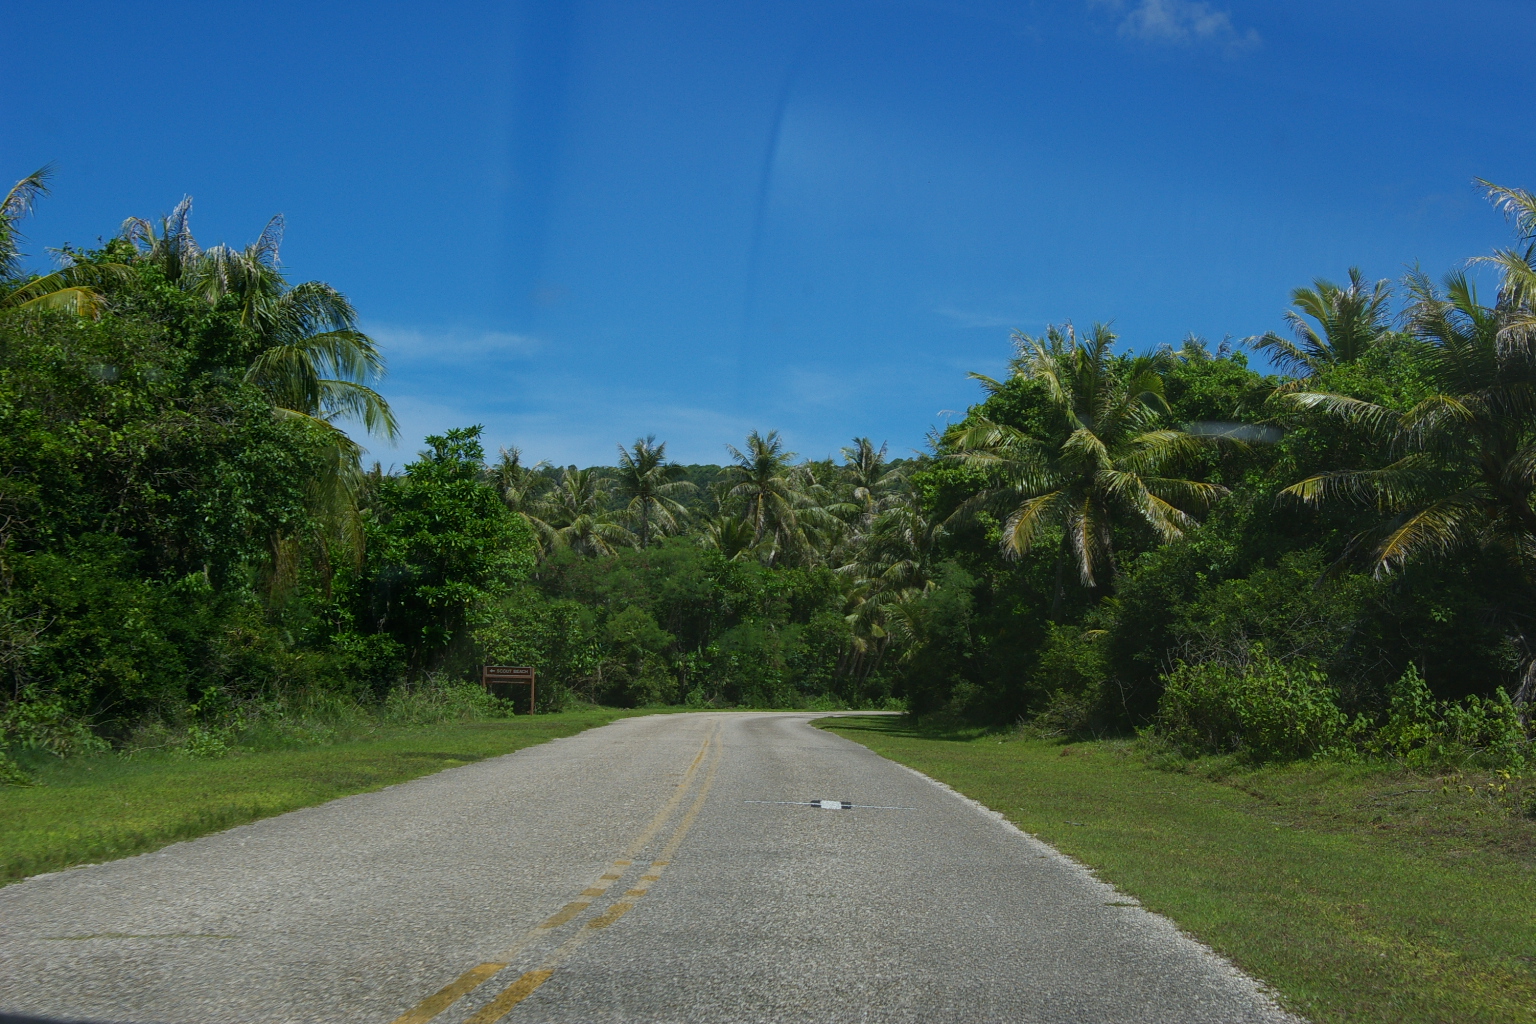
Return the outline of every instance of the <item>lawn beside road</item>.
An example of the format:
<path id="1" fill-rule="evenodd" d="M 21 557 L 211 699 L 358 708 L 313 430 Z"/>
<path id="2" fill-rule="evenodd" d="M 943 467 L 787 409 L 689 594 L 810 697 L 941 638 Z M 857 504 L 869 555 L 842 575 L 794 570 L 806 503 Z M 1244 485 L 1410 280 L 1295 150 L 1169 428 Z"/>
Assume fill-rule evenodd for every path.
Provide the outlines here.
<path id="1" fill-rule="evenodd" d="M 356 793 L 360 793 L 576 733 L 639 712 L 594 708 L 544 715 L 380 729 L 371 737 L 289 750 L 237 751 L 218 759 L 198 759 L 157 753 L 70 758 L 34 772 L 39 786 L 0 788 L 0 885 L 42 872 L 146 852 L 175 842 Z"/>
<path id="2" fill-rule="evenodd" d="M 1128 742 L 1071 743 L 978 733 L 920 731 L 905 718 L 840 718 L 816 723 L 952 786 L 1086 865 L 1273 987 L 1289 1008 L 1317 1022 L 1536 1022 L 1536 822 L 1509 810 L 1497 778 L 1434 779 L 1382 767 L 1313 763 L 1253 770 L 1231 766 L 1180 771 L 1154 766 Z"/>

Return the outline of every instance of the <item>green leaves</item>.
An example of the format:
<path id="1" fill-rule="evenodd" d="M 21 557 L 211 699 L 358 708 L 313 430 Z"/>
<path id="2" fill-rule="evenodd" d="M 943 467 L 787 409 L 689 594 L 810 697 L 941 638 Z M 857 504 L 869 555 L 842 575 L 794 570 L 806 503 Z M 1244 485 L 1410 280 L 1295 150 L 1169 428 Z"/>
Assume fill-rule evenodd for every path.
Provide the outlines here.
<path id="1" fill-rule="evenodd" d="M 1179 539 L 1194 522 L 1188 510 L 1206 508 L 1227 489 L 1219 485 L 1163 475 L 1173 467 L 1191 462 L 1215 440 L 1159 423 L 1169 410 L 1157 361 L 1147 356 L 1116 362 L 1109 355 L 1116 337 L 1105 325 L 1097 325 L 1082 342 L 1070 325 L 1050 328 L 1042 339 L 1015 334 L 1019 354 L 1012 365 L 1017 378 L 1039 385 L 1055 415 L 1040 437 L 974 413 L 946 436 L 947 459 L 985 472 L 991 483 L 955 510 L 954 518 L 963 519 L 985 509 L 1011 508 L 1002 529 L 1002 552 L 1020 558 L 1057 529 L 1085 587 L 1103 586 L 1113 568 L 1113 532 L 1117 523 L 1128 518 L 1145 524 L 1163 543 Z M 1005 387 L 993 381 L 992 394 L 1001 395 Z"/>
<path id="2" fill-rule="evenodd" d="M 1389 281 L 1381 280 L 1368 289 L 1359 268 L 1349 268 L 1349 284 L 1343 287 L 1321 278 L 1315 280 L 1313 288 L 1297 288 L 1291 295 L 1295 309 L 1284 314 L 1297 340 L 1293 342 L 1271 332 L 1252 340 L 1254 347 L 1267 352 L 1281 365 L 1303 377 L 1310 376 L 1329 366 L 1357 360 L 1391 330 L 1390 308 L 1391 288 Z M 1319 335 L 1307 322 L 1308 317 L 1317 322 L 1323 333 Z"/>
<path id="3" fill-rule="evenodd" d="M 445 648 L 463 636 L 474 610 L 500 598 L 533 568 L 533 539 L 525 524 L 508 510 L 493 486 L 482 479 L 484 467 L 479 425 L 427 438 L 428 447 L 400 478 L 379 478 L 368 511 L 369 552 L 367 564 L 355 589 L 360 619 L 393 636 L 410 651 L 418 669 L 429 667 Z"/>

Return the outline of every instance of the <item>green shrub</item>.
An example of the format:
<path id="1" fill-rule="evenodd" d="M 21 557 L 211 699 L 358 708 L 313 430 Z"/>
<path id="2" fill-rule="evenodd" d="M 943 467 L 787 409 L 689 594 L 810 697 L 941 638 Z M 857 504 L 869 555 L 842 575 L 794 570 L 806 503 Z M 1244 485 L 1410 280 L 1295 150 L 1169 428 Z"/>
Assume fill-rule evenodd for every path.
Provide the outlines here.
<path id="1" fill-rule="evenodd" d="M 189 726 L 184 743 L 174 751 L 184 757 L 213 759 L 225 756 L 231 749 L 230 744 L 234 737 L 232 728 L 194 724 Z"/>
<path id="2" fill-rule="evenodd" d="M 1104 727 L 1103 716 L 1100 712 L 1106 671 L 1102 630 L 1053 623 L 1048 625 L 1045 644 L 1030 680 L 1032 690 L 1048 695 L 1033 717 L 1030 730 L 1042 736 L 1074 736 L 1093 731 L 1095 726 Z"/>
<path id="3" fill-rule="evenodd" d="M 1189 752 L 1212 753 L 1238 752 L 1255 760 L 1286 760 L 1315 755 L 1337 744 L 1346 732 L 1346 719 L 1324 674 L 1308 664 L 1278 662 L 1257 649 L 1247 666 L 1212 662 L 1193 665 L 1182 663 L 1164 678 L 1164 691 L 1159 706 L 1159 731 Z"/>
<path id="4" fill-rule="evenodd" d="M 33 784 L 34 779 L 5 751 L 0 749 L 0 786 L 28 786 Z"/>
<path id="5" fill-rule="evenodd" d="M 446 722 L 505 717 L 511 712 L 511 703 L 494 697 L 478 684 L 466 682 L 450 682 L 434 677 L 424 684 L 413 688 L 401 688 L 392 692 L 386 699 L 381 717 L 389 725 L 428 725 Z"/>
<path id="6" fill-rule="evenodd" d="M 95 733 L 88 722 L 71 713 L 59 697 L 24 699 L 9 703 L 0 715 L 0 745 L 29 750 L 45 751 L 59 757 L 100 752 L 109 749 L 108 744 Z"/>
<path id="7" fill-rule="evenodd" d="M 1527 766 L 1530 753 L 1530 737 L 1517 709 L 1503 688 L 1498 688 L 1492 698 L 1469 696 L 1458 702 L 1437 702 L 1416 667 L 1412 663 L 1392 687 L 1386 721 L 1362 743 L 1368 753 L 1399 758 L 1409 766 L 1423 770 L 1466 768 L 1522 770 Z"/>

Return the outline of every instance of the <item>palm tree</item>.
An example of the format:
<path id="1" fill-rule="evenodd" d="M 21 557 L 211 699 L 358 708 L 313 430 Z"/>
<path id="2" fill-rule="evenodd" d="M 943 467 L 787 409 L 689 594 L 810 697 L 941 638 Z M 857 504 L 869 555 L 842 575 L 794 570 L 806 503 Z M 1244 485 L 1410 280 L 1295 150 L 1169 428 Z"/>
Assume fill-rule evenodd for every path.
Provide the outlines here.
<path id="1" fill-rule="evenodd" d="M 1536 546 L 1536 355 L 1521 324 L 1531 319 L 1531 310 L 1515 274 L 1509 274 L 1494 306 L 1481 305 L 1472 282 L 1461 271 L 1447 275 L 1443 292 L 1418 271 L 1407 278 L 1413 301 L 1407 312 L 1408 331 L 1427 345 L 1432 393 L 1404 412 L 1339 394 L 1303 391 L 1289 396 L 1290 402 L 1360 429 L 1393 458 L 1385 467 L 1328 471 L 1300 481 L 1281 493 L 1312 505 L 1343 501 L 1372 505 L 1385 515 L 1380 529 L 1356 539 L 1371 542 L 1371 559 L 1378 575 L 1386 575 L 1415 560 L 1446 556 L 1469 545 L 1505 549 L 1530 575 Z"/>
<path id="2" fill-rule="evenodd" d="M 531 467 L 522 465 L 522 451 L 516 447 L 502 447 L 498 463 L 489 471 L 492 481 L 507 508 L 529 525 L 538 544 L 541 557 L 548 553 L 553 530 L 535 514 L 535 508 L 548 483 L 547 477 L 539 471 L 547 466 L 547 462 L 542 461 Z"/>
<path id="3" fill-rule="evenodd" d="M 580 470 L 572 466 L 564 470 L 557 486 L 534 503 L 535 524 L 546 531 L 551 546 L 569 548 L 583 554 L 594 556 L 610 556 L 616 553 L 616 547 L 635 544 L 635 535 L 614 521 L 607 508 L 608 484 L 596 470 Z"/>
<path id="4" fill-rule="evenodd" d="M 868 437 L 858 437 L 853 440 L 853 445 L 842 448 L 844 477 L 851 490 L 852 502 L 865 518 L 877 515 L 897 499 L 906 482 L 902 471 L 891 467 L 887 461 L 888 445 L 883 443 L 877 450 Z"/>
<path id="5" fill-rule="evenodd" d="M 727 515 L 720 515 L 706 521 L 699 542 L 705 548 L 716 551 L 728 561 L 743 561 L 766 554 L 753 541 L 753 527 L 751 523 L 739 517 Z"/>
<path id="6" fill-rule="evenodd" d="M 1417 270 L 1407 280 L 1413 300 L 1406 314 L 1408 331 L 1426 345 L 1431 393 L 1404 412 L 1339 394 L 1301 391 L 1288 397 L 1296 405 L 1352 426 L 1377 442 L 1391 460 L 1383 467 L 1320 472 L 1291 486 L 1281 493 L 1313 506 L 1338 502 L 1375 507 L 1382 517 L 1377 527 L 1355 537 L 1353 548 L 1368 547 L 1376 575 L 1383 577 L 1415 561 L 1447 558 L 1470 547 L 1503 552 L 1524 579 L 1517 615 L 1528 620 L 1536 597 L 1536 348 L 1533 342 L 1532 240 L 1536 235 L 1536 203 L 1529 195 L 1489 186 L 1490 199 L 1517 206 L 1517 222 L 1526 251 L 1502 250 L 1487 259 L 1504 266 L 1504 278 L 1493 306 L 1481 305 L 1474 286 L 1461 271 L 1446 276 L 1443 292 Z M 1525 719 L 1536 691 L 1536 658 L 1527 662 L 1515 700 Z"/>
<path id="7" fill-rule="evenodd" d="M 189 286 L 213 303 L 229 295 L 237 301 L 242 324 L 254 331 L 260 348 L 247 371 L 247 378 L 269 394 L 276 407 L 329 424 L 340 418 L 355 418 L 369 431 L 394 439 L 399 431 L 389 404 L 369 385 L 386 372 L 374 340 L 356 328 L 356 311 L 342 293 L 322 281 L 308 281 L 289 287 L 280 270 L 279 251 L 283 230 L 283 217 L 273 216 L 256 242 L 239 251 L 221 245 L 208 250 L 198 262 Z"/>
<path id="8" fill-rule="evenodd" d="M 1320 278 L 1315 280 L 1313 288 L 1298 288 L 1292 292 L 1292 303 L 1296 308 L 1283 314 L 1295 336 L 1294 342 L 1271 331 L 1251 341 L 1255 348 L 1270 352 L 1277 363 L 1302 377 L 1309 377 L 1329 366 L 1355 361 L 1391 330 L 1390 298 L 1392 286 L 1385 279 L 1368 288 L 1359 268 L 1349 268 L 1349 286 L 1344 287 Z M 1307 321 L 1307 316 L 1316 321 L 1323 332 L 1320 336 Z"/>
<path id="9" fill-rule="evenodd" d="M 1505 550 L 1531 581 L 1536 553 L 1536 296 L 1536 195 L 1478 180 L 1490 201 L 1514 221 L 1520 247 L 1503 249 L 1479 260 L 1499 267 L 1503 275 L 1494 306 L 1483 305 L 1465 272 L 1447 274 L 1443 291 L 1417 270 L 1406 281 L 1413 299 L 1406 313 L 1408 331 L 1426 346 L 1432 393 L 1404 412 L 1339 394 L 1301 391 L 1288 397 L 1293 403 L 1361 429 L 1394 458 L 1385 467 L 1321 472 L 1281 492 L 1311 505 L 1341 500 L 1372 505 L 1385 515 L 1380 530 L 1356 540 L 1372 542 L 1371 558 L 1380 576 L 1420 559 L 1443 557 L 1470 546 Z"/>
<path id="10" fill-rule="evenodd" d="M 735 462 L 724 469 L 724 476 L 730 484 L 728 495 L 742 500 L 745 510 L 744 518 L 753 525 L 753 547 L 761 544 L 765 535 L 770 533 L 787 541 L 798 527 L 796 509 L 804 502 L 793 473 L 793 461 L 798 454 L 786 451 L 778 431 L 773 429 L 764 435 L 755 430 L 747 436 L 745 453 L 731 445 L 725 445 Z"/>
<path id="11" fill-rule="evenodd" d="M 137 252 L 136 263 L 157 266 L 167 282 L 179 287 L 190 284 L 204 255 L 190 228 L 191 196 L 184 196 L 169 215 L 162 217 L 157 224 L 143 218 L 131 217 L 123 222 L 118 237 L 133 247 Z"/>
<path id="12" fill-rule="evenodd" d="M 28 275 L 22 266 L 21 237 L 17 224 L 31 214 L 37 200 L 50 194 L 48 183 L 53 173 L 52 165 L 40 168 L 16 183 L 0 202 L 0 308 L 52 309 L 93 317 L 99 310 L 102 298 L 96 288 L 106 282 L 124 280 L 128 269 L 117 264 L 73 261 L 66 252 L 67 265 L 52 273 L 39 276 Z"/>
<path id="13" fill-rule="evenodd" d="M 935 542 L 944 532 L 943 523 L 929 515 L 918 495 L 909 491 L 892 502 L 872 520 L 867 531 L 860 536 L 855 560 L 842 570 L 881 591 L 927 589 L 930 585 L 928 571 Z"/>
<path id="14" fill-rule="evenodd" d="M 1504 308 L 1505 323 L 1502 329 L 1501 342 L 1508 348 L 1531 348 L 1536 342 L 1536 196 L 1526 190 L 1499 186 L 1482 179 L 1476 179 L 1484 187 L 1486 197 L 1514 223 L 1521 242 L 1521 248 L 1497 249 L 1492 256 L 1479 258 L 1476 262 L 1490 263 L 1498 267 L 1502 274 L 1500 301 Z"/>
<path id="15" fill-rule="evenodd" d="M 916 494 L 908 491 L 876 516 L 865 533 L 858 538 L 852 559 L 837 571 L 853 579 L 848 597 L 846 618 L 852 628 L 859 652 L 881 652 L 892 630 L 893 616 L 900 617 L 897 610 L 934 586 L 929 571 L 934 544 L 943 532 L 943 524 L 927 514 Z"/>
<path id="16" fill-rule="evenodd" d="M 951 436 L 951 460 L 986 471 L 994 483 L 956 510 L 959 517 L 986 506 L 1006 508 L 1001 547 L 1006 556 L 1018 557 L 1034 549 L 1052 528 L 1061 528 L 1053 618 L 1060 612 L 1065 564 L 1072 562 L 1084 587 L 1105 586 L 1114 570 L 1112 528 L 1118 521 L 1140 521 L 1165 543 L 1178 540 L 1195 521 L 1189 510 L 1206 508 L 1227 490 L 1217 485 L 1164 475 L 1166 471 L 1204 448 L 1211 439 L 1160 425 L 1167 408 L 1155 360 L 1144 356 L 1115 365 L 1108 354 L 1117 337 L 1104 325 L 1097 325 L 1081 343 L 1069 323 L 1064 329 L 1050 326 L 1042 339 L 1015 332 L 1018 355 L 1011 363 L 1014 375 L 1040 384 L 1056 419 L 1050 440 L 1044 443 L 1018 429 L 974 415 Z M 971 374 L 995 395 L 1006 386 L 986 376 Z"/>
<path id="17" fill-rule="evenodd" d="M 138 217 L 125 220 L 119 236 L 137 248 L 139 262 L 159 267 L 169 281 L 215 305 L 228 301 L 238 310 L 240 324 L 252 332 L 256 350 L 245 377 L 265 392 L 281 414 L 305 419 L 328 428 L 337 446 L 356 461 L 362 450 L 334 425 L 338 420 L 355 419 L 370 433 L 396 439 L 399 430 L 388 402 L 371 387 L 386 371 L 374 340 L 356 328 L 356 311 L 343 294 L 324 282 L 310 281 L 290 286 L 281 270 L 280 249 L 285 224 L 282 215 L 272 217 L 255 242 L 240 250 L 222 244 L 202 251 L 190 229 L 191 198 L 186 197 L 157 225 Z"/>
<path id="18" fill-rule="evenodd" d="M 619 447 L 619 465 L 615 480 L 620 497 L 627 500 L 625 511 L 631 522 L 638 523 L 637 543 L 642 550 L 650 545 L 652 526 L 661 534 L 675 532 L 687 515 L 687 510 L 675 497 L 694 491 L 694 485 L 682 479 L 687 473 L 682 467 L 667 462 L 665 458 L 666 443 L 657 443 L 653 434 L 635 441 L 631 448 Z"/>
<path id="19" fill-rule="evenodd" d="M 127 219 L 118 236 L 137 250 L 136 263 L 158 268 L 167 281 L 215 306 L 231 304 L 253 339 L 254 352 L 244 377 L 267 395 L 275 414 L 320 430 L 329 443 L 308 484 L 323 564 L 329 566 L 331 548 L 339 547 L 354 561 L 361 559 L 363 538 L 358 508 L 362 448 L 338 424 L 353 418 L 368 432 L 394 439 L 399 431 L 388 402 L 370 386 L 385 374 L 384 363 L 373 340 L 356 328 L 356 310 L 340 292 L 324 282 L 310 281 L 290 287 L 281 271 L 280 251 L 284 222 L 281 215 L 272 217 L 256 241 L 241 251 L 222 244 L 203 251 L 190 229 L 191 197 L 185 197 L 158 225 L 140 218 Z M 274 566 L 285 561 L 280 549 L 293 539 L 276 538 Z"/>

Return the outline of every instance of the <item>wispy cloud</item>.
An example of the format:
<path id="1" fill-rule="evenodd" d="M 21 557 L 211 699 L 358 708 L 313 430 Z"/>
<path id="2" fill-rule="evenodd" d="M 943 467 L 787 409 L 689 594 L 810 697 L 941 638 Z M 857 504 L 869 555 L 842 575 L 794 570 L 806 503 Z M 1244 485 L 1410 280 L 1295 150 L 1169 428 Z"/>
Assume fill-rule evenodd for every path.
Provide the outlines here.
<path id="1" fill-rule="evenodd" d="M 1122 0 L 1089 0 L 1095 6 L 1105 7 L 1122 17 L 1117 28 L 1121 36 L 1153 44 L 1172 45 L 1187 45 L 1204 44 L 1215 45 L 1231 51 L 1254 48 L 1262 44 L 1260 34 L 1253 28 L 1243 30 L 1234 25 L 1229 14 L 1199 0 L 1143 0 L 1131 5 Z"/>
<path id="2" fill-rule="evenodd" d="M 957 323 L 963 327 L 976 328 L 996 328 L 1003 327 L 1014 328 L 1030 318 L 1014 316 L 1000 316 L 978 312 L 947 307 L 942 307 L 933 311 L 938 314 Z"/>
<path id="3" fill-rule="evenodd" d="M 383 325 L 368 325 L 366 329 L 379 345 L 386 359 L 410 361 L 427 359 L 443 362 L 459 363 L 532 356 L 543 346 L 539 339 L 526 335 L 501 331 L 482 331 L 453 328 L 420 328 Z"/>

